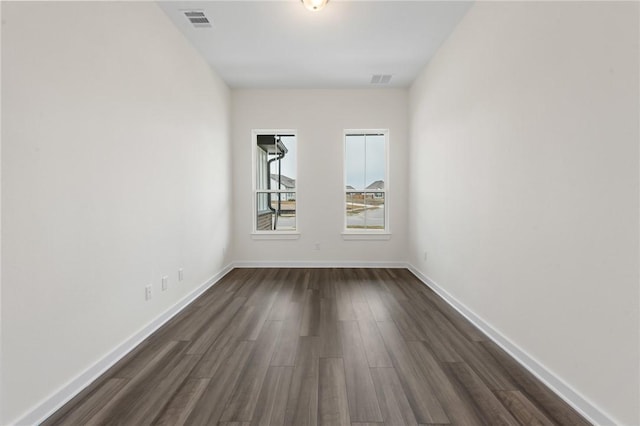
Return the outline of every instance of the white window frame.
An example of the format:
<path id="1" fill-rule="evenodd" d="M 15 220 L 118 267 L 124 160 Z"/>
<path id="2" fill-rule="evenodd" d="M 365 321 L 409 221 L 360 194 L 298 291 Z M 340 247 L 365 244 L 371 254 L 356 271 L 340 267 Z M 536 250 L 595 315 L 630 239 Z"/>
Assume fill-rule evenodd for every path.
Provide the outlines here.
<path id="1" fill-rule="evenodd" d="M 297 130 L 293 129 L 252 129 L 251 146 L 252 193 L 252 215 L 252 239 L 298 239 L 300 235 L 298 216 L 299 214 L 298 204 L 299 180 L 297 176 L 298 172 L 298 135 Z M 269 192 L 276 193 L 290 193 L 294 192 L 296 196 L 296 201 L 295 230 L 257 230 L 257 193 L 266 191 L 258 189 L 256 184 L 257 172 L 257 155 L 256 157 L 258 135 L 280 135 L 278 134 L 294 135 L 296 139 L 296 155 L 295 159 L 296 167 L 296 185 L 294 191 L 289 189 L 277 190 L 269 190 Z"/>
<path id="2" fill-rule="evenodd" d="M 343 133 L 343 162 L 342 166 L 343 176 L 343 183 L 342 187 L 343 195 L 343 202 L 342 206 L 343 214 L 343 228 L 342 237 L 346 240 L 387 240 L 391 238 L 390 223 L 390 190 L 391 186 L 390 181 L 389 154 L 390 134 L 389 129 L 345 129 Z M 347 199 L 347 184 L 346 161 L 347 135 L 383 135 L 385 138 L 385 171 L 384 190 L 362 190 L 362 192 L 383 192 L 385 199 L 385 216 L 384 229 L 351 229 L 347 228 L 347 215 L 346 211 Z M 350 192 L 361 192 L 360 190 Z"/>

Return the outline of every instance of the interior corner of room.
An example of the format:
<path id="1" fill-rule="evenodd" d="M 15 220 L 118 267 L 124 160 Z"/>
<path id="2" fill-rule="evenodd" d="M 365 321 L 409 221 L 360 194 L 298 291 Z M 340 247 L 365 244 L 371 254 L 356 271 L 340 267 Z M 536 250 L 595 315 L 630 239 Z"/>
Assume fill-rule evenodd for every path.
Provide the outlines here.
<path id="1" fill-rule="evenodd" d="M 237 268 L 405 268 L 593 424 L 640 425 L 640 68 L 639 2 L 331 1 L 321 11 L 307 11 L 299 1 L 73 2 L 0 2 L 2 51 L 0 358 L 0 424 L 39 424 L 168 321 L 183 315 L 197 298 Z M 369 178 L 357 192 L 345 179 L 345 139 L 353 128 L 385 135 L 385 180 Z M 256 149 L 263 149 L 266 160 L 282 157 L 282 135 L 295 135 L 296 174 L 266 171 L 263 188 L 256 178 Z M 381 222 L 349 225 L 349 215 L 368 209 L 383 214 Z M 255 136 L 267 135 L 277 148 L 271 153 Z M 261 229 L 257 210 L 271 221 Z M 328 356 L 322 371 L 336 372 Z"/>

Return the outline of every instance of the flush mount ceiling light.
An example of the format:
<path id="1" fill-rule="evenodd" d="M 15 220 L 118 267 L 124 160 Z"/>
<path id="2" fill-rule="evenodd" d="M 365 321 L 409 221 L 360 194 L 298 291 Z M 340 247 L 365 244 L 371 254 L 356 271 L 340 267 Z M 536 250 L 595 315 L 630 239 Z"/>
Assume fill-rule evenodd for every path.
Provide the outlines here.
<path id="1" fill-rule="evenodd" d="M 330 0 L 301 0 L 305 7 L 309 10 L 314 11 L 318 11 L 324 8 L 328 2 Z"/>

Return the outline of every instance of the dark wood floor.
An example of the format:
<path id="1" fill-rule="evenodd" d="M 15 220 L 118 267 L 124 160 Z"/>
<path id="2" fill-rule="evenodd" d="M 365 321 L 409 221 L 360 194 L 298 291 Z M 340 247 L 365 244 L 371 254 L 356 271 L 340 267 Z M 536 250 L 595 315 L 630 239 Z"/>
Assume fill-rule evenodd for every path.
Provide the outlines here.
<path id="1" fill-rule="evenodd" d="M 44 425 L 73 424 L 179 425 L 186 424 L 240 426 L 265 425 L 346 425 L 357 426 L 454 424 L 459 425 L 577 425 L 590 424 L 495 345 L 407 270 L 391 269 L 235 269 L 45 422 Z"/>

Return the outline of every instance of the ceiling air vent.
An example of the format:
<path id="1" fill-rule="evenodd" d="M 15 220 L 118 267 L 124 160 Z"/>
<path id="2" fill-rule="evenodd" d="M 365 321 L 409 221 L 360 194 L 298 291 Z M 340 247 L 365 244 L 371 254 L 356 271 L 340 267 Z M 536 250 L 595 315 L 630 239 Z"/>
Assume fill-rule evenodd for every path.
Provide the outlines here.
<path id="1" fill-rule="evenodd" d="M 184 13 L 187 18 L 194 27 L 199 28 L 211 28 L 211 23 L 204 13 L 203 11 L 192 10 L 190 11 L 185 11 Z"/>
<path id="2" fill-rule="evenodd" d="M 374 85 L 384 85 L 389 84 L 392 77 L 392 75 L 388 74 L 379 74 L 375 75 L 372 75 L 371 81 L 370 83 Z"/>

